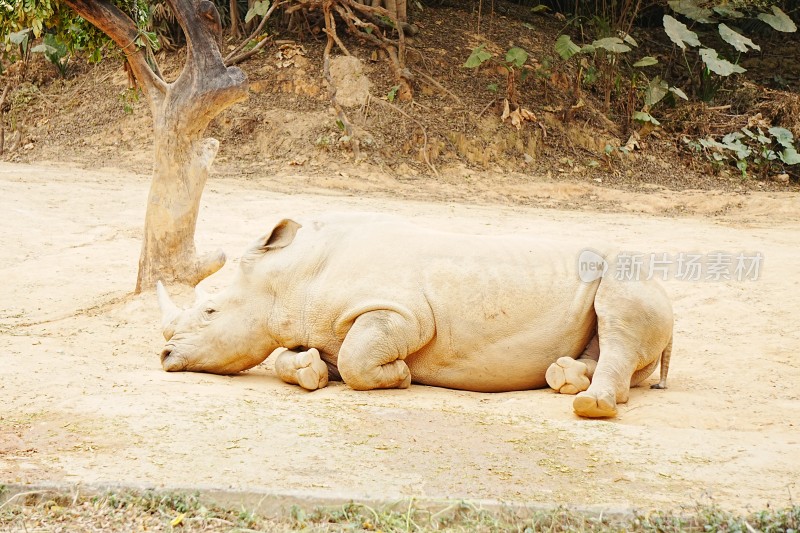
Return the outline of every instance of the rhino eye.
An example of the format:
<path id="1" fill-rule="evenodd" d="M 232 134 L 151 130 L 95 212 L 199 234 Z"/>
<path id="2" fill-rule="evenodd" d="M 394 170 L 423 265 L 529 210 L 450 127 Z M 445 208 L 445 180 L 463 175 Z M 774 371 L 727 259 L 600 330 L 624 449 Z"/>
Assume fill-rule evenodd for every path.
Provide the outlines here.
<path id="1" fill-rule="evenodd" d="M 205 309 L 204 313 L 207 318 L 213 316 L 217 311 L 216 309 L 209 307 Z"/>

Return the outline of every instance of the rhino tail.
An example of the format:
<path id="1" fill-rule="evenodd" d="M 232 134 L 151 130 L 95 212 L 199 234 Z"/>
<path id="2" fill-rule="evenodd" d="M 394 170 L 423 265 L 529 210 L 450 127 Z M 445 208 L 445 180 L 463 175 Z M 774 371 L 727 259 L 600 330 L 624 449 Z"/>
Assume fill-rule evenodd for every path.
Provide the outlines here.
<path id="1" fill-rule="evenodd" d="M 658 383 L 651 385 L 651 389 L 663 389 L 668 388 L 666 384 L 672 350 L 672 345 L 673 341 L 671 336 L 670 339 L 661 356 L 660 365 L 660 380 Z"/>

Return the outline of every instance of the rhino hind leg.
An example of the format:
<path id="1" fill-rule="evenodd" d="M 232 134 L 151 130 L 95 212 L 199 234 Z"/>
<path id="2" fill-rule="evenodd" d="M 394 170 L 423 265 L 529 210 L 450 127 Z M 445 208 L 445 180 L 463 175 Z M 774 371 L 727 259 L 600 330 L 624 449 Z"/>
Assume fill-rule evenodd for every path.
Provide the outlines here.
<path id="1" fill-rule="evenodd" d="M 673 325 L 671 304 L 662 289 L 654 283 L 632 281 L 622 281 L 609 277 L 603 277 L 595 297 L 595 310 L 598 320 L 599 359 L 588 389 L 579 393 L 573 401 L 573 410 L 580 416 L 597 418 L 617 416 L 617 405 L 628 401 L 630 387 L 649 377 L 671 342 Z M 666 368 L 661 381 L 665 382 Z"/>
<path id="2" fill-rule="evenodd" d="M 303 388 L 311 391 L 323 388 L 328 384 L 329 377 L 328 366 L 321 358 L 318 349 L 313 348 L 299 353 L 287 350 L 278 354 L 275 364 L 276 374 L 285 382 L 298 385 Z"/>

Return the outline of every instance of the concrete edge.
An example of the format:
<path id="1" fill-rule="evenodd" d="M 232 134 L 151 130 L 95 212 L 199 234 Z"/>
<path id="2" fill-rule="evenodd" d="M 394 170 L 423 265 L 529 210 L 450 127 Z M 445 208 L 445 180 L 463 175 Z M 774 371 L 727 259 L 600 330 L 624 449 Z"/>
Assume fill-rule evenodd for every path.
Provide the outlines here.
<path id="1" fill-rule="evenodd" d="M 465 508 L 486 512 L 493 516 L 511 519 L 526 519 L 542 513 L 551 513 L 563 510 L 598 519 L 604 518 L 617 523 L 635 518 L 637 509 L 631 506 L 618 504 L 600 505 L 569 505 L 511 502 L 487 499 L 443 499 L 405 496 L 394 499 L 382 499 L 360 496 L 334 495 L 304 491 L 271 492 L 203 486 L 193 487 L 160 487 L 130 484 L 67 484 L 63 483 L 7 484 L 0 483 L 0 507 L 7 505 L 13 500 L 28 497 L 46 500 L 49 495 L 73 497 L 102 496 L 112 492 L 132 492 L 137 493 L 152 492 L 156 494 L 197 494 L 201 503 L 231 510 L 244 510 L 268 518 L 286 519 L 290 517 L 294 509 L 308 513 L 321 509 L 332 509 L 351 504 L 360 505 L 376 510 L 385 511 L 406 512 L 412 505 L 416 508 L 443 517 L 454 514 Z"/>

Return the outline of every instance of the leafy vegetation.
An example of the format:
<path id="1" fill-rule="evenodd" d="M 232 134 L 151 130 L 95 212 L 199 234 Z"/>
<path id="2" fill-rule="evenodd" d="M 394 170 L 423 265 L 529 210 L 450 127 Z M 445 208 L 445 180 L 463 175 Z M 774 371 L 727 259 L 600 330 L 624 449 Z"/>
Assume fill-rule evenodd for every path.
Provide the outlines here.
<path id="1" fill-rule="evenodd" d="M 764 174 L 778 174 L 784 172 L 787 167 L 800 164 L 800 156 L 796 148 L 793 134 L 787 129 L 780 127 L 770 127 L 766 124 L 756 124 L 725 135 L 719 142 L 710 136 L 696 140 L 684 137 L 683 141 L 691 150 L 706 157 L 715 166 L 725 163 L 733 163 L 741 172 L 743 178 L 749 177 L 747 173 Z"/>
<path id="2" fill-rule="evenodd" d="M 494 61 L 507 75 L 507 81 L 506 85 L 507 99 L 517 105 L 516 89 L 517 85 L 527 77 L 529 70 L 523 68 L 528 60 L 529 54 L 523 49 L 519 47 L 511 47 L 501 59 L 495 59 L 493 54 L 485 50 L 485 44 L 481 44 L 473 50 L 463 66 L 466 68 L 477 68 L 489 61 Z"/>

